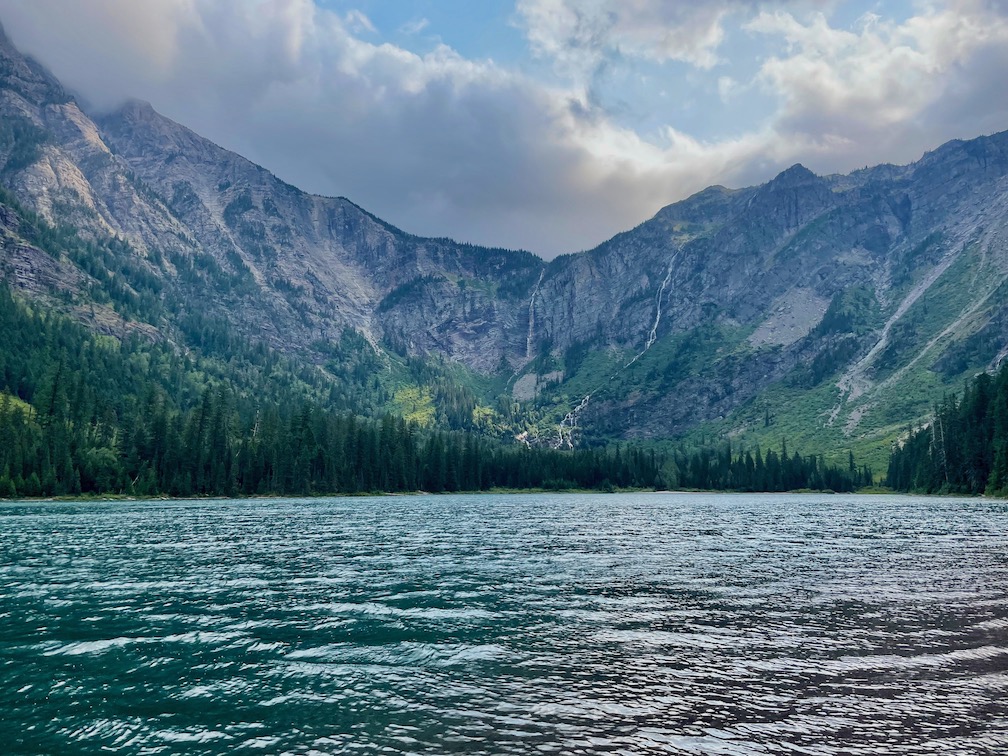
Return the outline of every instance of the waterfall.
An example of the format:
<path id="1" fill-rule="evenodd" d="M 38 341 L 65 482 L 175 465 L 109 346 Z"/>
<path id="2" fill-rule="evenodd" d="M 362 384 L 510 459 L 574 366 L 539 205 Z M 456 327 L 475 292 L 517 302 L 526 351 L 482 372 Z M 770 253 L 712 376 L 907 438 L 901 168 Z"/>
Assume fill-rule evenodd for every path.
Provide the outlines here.
<path id="1" fill-rule="evenodd" d="M 626 364 L 623 369 L 628 368 L 642 357 L 651 347 L 657 339 L 657 333 L 663 312 L 662 302 L 666 290 L 671 280 L 672 275 L 674 271 L 674 264 L 680 250 L 677 250 L 670 260 L 665 277 L 658 291 L 655 301 L 655 318 L 650 330 L 643 349 Z"/>
<path id="2" fill-rule="evenodd" d="M 569 412 L 565 416 L 557 427 L 558 435 L 557 442 L 553 448 L 560 448 L 565 446 L 569 449 L 573 449 L 573 433 L 577 426 L 577 416 L 588 404 L 592 395 L 593 394 L 589 393 L 583 397 L 579 404 Z"/>
<path id="3" fill-rule="evenodd" d="M 534 304 L 544 277 L 545 269 L 540 274 L 539 278 L 530 298 L 528 313 L 528 329 L 526 343 L 526 361 L 532 361 L 532 355 L 535 323 Z"/>
<path id="4" fill-rule="evenodd" d="M 674 269 L 674 264 L 682 248 L 674 253 L 669 261 L 667 271 L 655 298 L 655 317 L 644 346 L 643 350 L 621 368 L 611 375 L 606 383 L 601 384 L 585 395 L 575 407 L 565 415 L 557 427 L 557 440 L 553 448 L 560 448 L 565 447 L 571 450 L 574 446 L 573 435 L 577 427 L 577 418 L 579 413 L 584 410 L 593 395 L 610 383 L 622 372 L 631 366 L 650 349 L 657 340 L 657 334 L 663 312 L 662 304 L 665 293 L 670 284 Z M 531 304 L 530 304 L 530 339 L 532 323 Z M 533 303 L 538 289 L 538 284 L 533 295 Z"/>

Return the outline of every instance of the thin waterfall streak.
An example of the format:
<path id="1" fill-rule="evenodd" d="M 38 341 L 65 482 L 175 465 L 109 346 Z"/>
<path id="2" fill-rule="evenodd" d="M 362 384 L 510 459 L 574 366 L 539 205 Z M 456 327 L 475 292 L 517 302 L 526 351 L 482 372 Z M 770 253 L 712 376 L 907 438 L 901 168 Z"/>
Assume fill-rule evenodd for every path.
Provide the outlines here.
<path id="1" fill-rule="evenodd" d="M 660 322 L 662 314 L 662 299 L 666 289 L 670 282 L 673 271 L 672 264 L 674 257 L 670 264 L 666 276 L 663 281 L 656 298 L 656 317 L 645 345 L 644 351 L 646 351 L 653 345 L 657 338 L 657 332 Z"/>
<path id="2" fill-rule="evenodd" d="M 677 250 L 670 260 L 666 274 L 656 296 L 656 306 L 655 319 L 647 337 L 644 348 L 627 363 L 623 369 L 628 368 L 641 358 L 653 345 L 657 339 L 657 334 L 663 312 L 662 304 L 664 294 L 670 283 L 674 268 L 675 261 L 680 251 Z"/>
<path id="3" fill-rule="evenodd" d="M 545 272 L 545 268 L 541 273 L 536 285 L 533 290 L 529 304 L 529 319 L 526 343 L 526 360 L 529 361 L 532 359 L 532 348 L 534 337 L 535 320 L 534 309 L 534 304 L 543 280 Z"/>
<path id="4" fill-rule="evenodd" d="M 577 415 L 587 406 L 593 394 L 589 393 L 583 397 L 578 405 L 565 415 L 558 426 L 558 438 L 554 448 L 560 448 L 565 446 L 569 449 L 573 449 L 573 434 L 577 426 Z M 565 431 L 565 427 L 569 425 L 569 429 Z"/>
<path id="5" fill-rule="evenodd" d="M 674 270 L 674 264 L 681 250 L 677 250 L 669 261 L 667 272 L 660 286 L 655 300 L 656 304 L 655 319 L 645 343 L 643 350 L 609 377 L 608 382 L 594 389 L 583 397 L 577 406 L 567 413 L 557 426 L 557 440 L 553 448 L 561 448 L 565 446 L 569 449 L 574 449 L 574 433 L 577 428 L 577 417 L 587 406 L 592 396 L 613 380 L 622 372 L 631 366 L 650 349 L 657 340 L 657 334 L 663 312 L 662 304 L 664 295 L 670 283 Z M 530 305 L 530 337 L 533 323 L 531 308 L 539 287 L 537 283 Z"/>

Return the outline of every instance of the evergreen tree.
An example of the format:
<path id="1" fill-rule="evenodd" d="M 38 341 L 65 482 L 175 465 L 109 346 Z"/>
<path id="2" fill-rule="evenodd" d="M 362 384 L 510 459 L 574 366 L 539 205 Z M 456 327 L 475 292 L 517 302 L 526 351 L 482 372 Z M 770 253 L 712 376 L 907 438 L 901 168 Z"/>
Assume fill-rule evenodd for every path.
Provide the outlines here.
<path id="1" fill-rule="evenodd" d="M 887 484 L 896 490 L 928 492 L 1004 495 L 1008 490 L 1008 366 L 1004 366 L 995 377 L 983 372 L 965 387 L 961 402 L 951 395 L 934 407 L 932 418 L 924 427 L 909 431 L 904 442 L 892 452 L 887 476 Z"/>

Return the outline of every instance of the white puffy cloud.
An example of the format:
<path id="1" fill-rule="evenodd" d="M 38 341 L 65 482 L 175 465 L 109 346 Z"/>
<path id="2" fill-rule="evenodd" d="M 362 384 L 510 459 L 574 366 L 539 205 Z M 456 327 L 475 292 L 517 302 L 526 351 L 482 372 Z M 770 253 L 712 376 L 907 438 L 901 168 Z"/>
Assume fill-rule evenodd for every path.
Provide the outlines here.
<path id="1" fill-rule="evenodd" d="M 333 12 L 306 0 L 32 0 L 0 0 L 0 17 L 16 44 L 35 55 L 96 108 L 110 108 L 130 95 L 150 100 L 160 111 L 309 191 L 344 195 L 408 231 L 533 250 L 547 256 L 588 247 L 643 220 L 662 206 L 713 183 L 739 185 L 763 181 L 799 159 L 818 171 L 844 170 L 882 160 L 909 160 L 945 140 L 1008 127 L 1006 3 L 1000 0 L 951 0 L 919 6 L 909 18 L 895 19 L 879 9 L 848 29 L 833 20 L 829 4 L 816 0 L 758 5 L 744 0 L 717 0 L 704 4 L 648 0 L 517 0 L 515 18 L 534 52 L 556 70 L 549 83 L 517 68 L 464 57 L 444 44 L 421 55 L 382 41 L 382 32 L 363 12 Z M 716 138 L 674 121 L 644 132 L 626 118 L 618 122 L 592 92 L 592 77 L 611 60 L 686 68 L 734 127 Z M 764 50 L 762 57 L 739 62 L 725 41 L 728 34 L 746 35 Z M 752 118 L 743 103 L 758 90 L 775 105 L 770 114 Z"/>
<path id="2" fill-rule="evenodd" d="M 1008 21 L 1002 4 L 965 0 L 923 7 L 918 14 L 898 23 L 868 13 L 853 30 L 833 28 L 821 12 L 803 22 L 786 11 L 762 12 L 745 26 L 749 31 L 783 40 L 786 50 L 762 62 L 757 78 L 767 91 L 781 100 L 774 127 L 783 136 L 792 135 L 815 147 L 825 165 L 841 169 L 857 156 L 861 162 L 911 160 L 925 148 L 953 137 L 975 137 L 977 117 L 995 113 L 1001 129 L 1008 127 L 1008 92 L 990 78 L 1008 60 Z M 973 99 L 975 107 L 963 110 L 955 104 Z M 944 106 L 947 111 L 945 118 L 933 117 Z M 970 76 L 962 74 L 979 66 Z M 947 129 L 954 122 L 956 131 Z"/>

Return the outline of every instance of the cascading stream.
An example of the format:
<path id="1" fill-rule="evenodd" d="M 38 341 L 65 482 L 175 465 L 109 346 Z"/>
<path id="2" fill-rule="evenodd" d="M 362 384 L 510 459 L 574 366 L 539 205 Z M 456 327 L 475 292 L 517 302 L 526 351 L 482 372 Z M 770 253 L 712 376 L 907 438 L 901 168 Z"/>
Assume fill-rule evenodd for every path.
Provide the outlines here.
<path id="1" fill-rule="evenodd" d="M 526 361 L 531 361 L 532 357 L 535 324 L 534 305 L 544 277 L 545 269 L 540 274 L 539 278 L 530 298 L 528 313 L 528 328 L 526 344 Z"/>
<path id="2" fill-rule="evenodd" d="M 584 396 L 578 405 L 565 415 L 558 426 L 558 439 L 554 448 L 561 448 L 565 446 L 569 449 L 573 449 L 573 433 L 577 426 L 577 415 L 589 404 L 593 392 Z"/>
<path id="3" fill-rule="evenodd" d="M 653 345 L 657 340 L 657 334 L 663 312 L 662 304 L 665 293 L 670 283 L 674 269 L 674 264 L 681 249 L 674 253 L 669 262 L 666 274 L 660 286 L 655 299 L 656 307 L 654 322 L 647 337 L 643 350 L 621 368 L 611 375 L 605 383 L 601 384 L 585 395 L 575 407 L 567 413 L 557 426 L 557 441 L 553 448 L 560 448 L 565 447 L 572 450 L 574 446 L 573 435 L 576 428 L 578 415 L 583 411 L 588 404 L 592 396 L 640 359 Z M 530 303 L 530 339 L 532 325 L 531 316 L 531 307 L 538 289 L 537 285 Z"/>
<path id="4" fill-rule="evenodd" d="M 653 345 L 657 339 L 657 334 L 663 312 L 662 303 L 665 292 L 670 282 L 674 269 L 674 264 L 680 250 L 677 250 L 670 260 L 665 278 L 662 283 L 656 296 L 656 306 L 655 319 L 647 338 L 643 350 L 639 353 L 625 365 L 623 369 L 628 368 L 641 358 Z"/>

